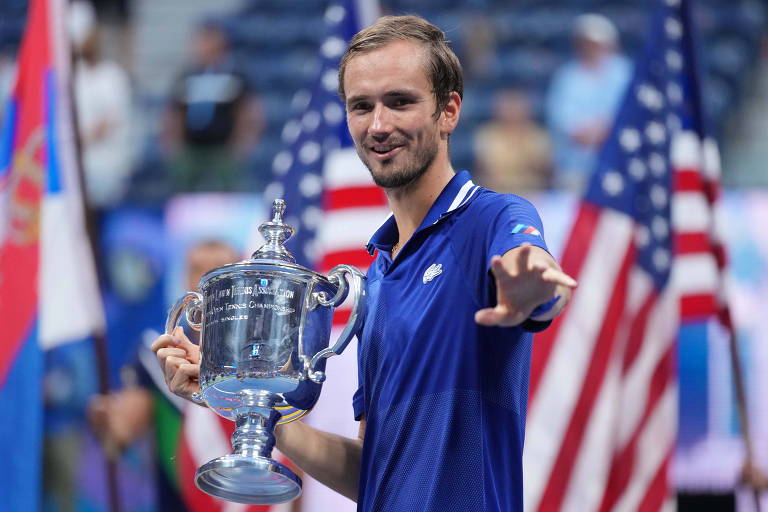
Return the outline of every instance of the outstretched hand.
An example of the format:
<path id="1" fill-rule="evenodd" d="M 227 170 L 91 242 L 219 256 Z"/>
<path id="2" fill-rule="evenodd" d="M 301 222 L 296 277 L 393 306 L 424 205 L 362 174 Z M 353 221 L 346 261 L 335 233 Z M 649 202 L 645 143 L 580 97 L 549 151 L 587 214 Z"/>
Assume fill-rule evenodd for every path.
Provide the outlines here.
<path id="1" fill-rule="evenodd" d="M 182 327 L 177 326 L 170 335 L 166 334 L 159 336 L 154 342 L 151 347 L 157 356 L 165 378 L 166 383 L 171 391 L 177 395 L 188 400 L 192 400 L 192 394 L 199 391 L 200 357 L 200 350 L 198 346 L 191 342 L 184 332 Z"/>
<path id="2" fill-rule="evenodd" d="M 506 327 L 518 325 L 530 317 L 534 320 L 545 321 L 555 317 L 570 299 L 571 291 L 577 284 L 575 280 L 563 272 L 551 256 L 544 249 L 525 244 L 507 252 L 504 256 L 494 256 L 491 261 L 491 270 L 495 278 L 497 293 L 497 303 L 495 307 L 482 309 L 476 312 L 475 321 L 481 325 Z M 555 300 L 552 307 L 532 318 L 531 313 L 539 306 Z"/>

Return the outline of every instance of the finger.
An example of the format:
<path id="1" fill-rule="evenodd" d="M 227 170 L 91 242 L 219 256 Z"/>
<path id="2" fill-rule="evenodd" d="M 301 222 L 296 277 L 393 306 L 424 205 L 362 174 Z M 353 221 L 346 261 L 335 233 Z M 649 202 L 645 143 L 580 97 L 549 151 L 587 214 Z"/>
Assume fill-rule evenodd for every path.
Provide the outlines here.
<path id="1" fill-rule="evenodd" d="M 551 283 L 560 284 L 571 288 L 575 288 L 578 284 L 572 277 L 561 271 L 555 268 L 548 268 L 543 272 L 542 277 L 543 280 Z"/>
<path id="2" fill-rule="evenodd" d="M 170 384 L 181 366 L 191 363 L 182 357 L 171 356 L 166 358 L 164 368 L 163 366 L 166 383 Z"/>
<path id="3" fill-rule="evenodd" d="M 162 348 L 170 346 L 175 346 L 179 344 L 179 342 L 176 337 L 171 334 L 163 334 L 156 339 L 152 344 L 150 348 L 155 353 Z"/>
<path id="4" fill-rule="evenodd" d="M 179 344 L 183 347 L 189 352 L 199 352 L 199 346 L 192 342 L 186 334 L 181 326 L 176 327 L 173 332 L 175 339 L 179 340 Z"/>
<path id="5" fill-rule="evenodd" d="M 174 357 L 181 358 L 187 360 L 187 352 L 180 348 L 175 348 L 170 347 L 158 350 L 157 356 L 160 362 L 161 366 L 165 366 L 166 362 L 169 357 Z"/>
<path id="6" fill-rule="evenodd" d="M 181 365 L 169 384 L 171 391 L 178 395 L 188 399 L 191 398 L 191 394 L 196 391 L 199 391 L 199 365 L 187 363 Z"/>
<path id="7" fill-rule="evenodd" d="M 499 285 L 504 284 L 512 280 L 513 274 L 516 274 L 516 269 L 509 269 L 505 267 L 504 262 L 501 256 L 496 255 L 491 258 L 491 271 Z M 497 288 L 501 288 L 501 286 L 497 286 Z"/>

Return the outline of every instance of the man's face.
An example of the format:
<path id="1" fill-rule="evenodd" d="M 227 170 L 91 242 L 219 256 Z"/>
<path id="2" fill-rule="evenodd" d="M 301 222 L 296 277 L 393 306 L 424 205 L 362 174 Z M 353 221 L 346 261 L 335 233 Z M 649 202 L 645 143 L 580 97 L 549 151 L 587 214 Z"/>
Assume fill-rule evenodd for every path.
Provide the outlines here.
<path id="1" fill-rule="evenodd" d="M 441 142 L 440 120 L 435 118 L 436 103 L 430 82 L 425 72 L 423 51 L 418 44 L 406 41 L 395 41 L 379 49 L 353 57 L 347 64 L 344 76 L 344 84 L 348 127 L 358 154 L 371 173 L 376 185 L 386 188 L 400 188 L 416 182 L 429 168 L 441 148 L 442 142 L 447 152 L 447 141 Z"/>

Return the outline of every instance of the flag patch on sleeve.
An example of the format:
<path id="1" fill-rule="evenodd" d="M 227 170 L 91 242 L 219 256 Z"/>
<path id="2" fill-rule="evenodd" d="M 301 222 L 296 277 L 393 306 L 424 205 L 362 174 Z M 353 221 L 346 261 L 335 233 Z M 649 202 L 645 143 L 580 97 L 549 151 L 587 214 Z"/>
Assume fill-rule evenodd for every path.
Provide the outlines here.
<path id="1" fill-rule="evenodd" d="M 523 224 L 517 224 L 511 232 L 514 234 L 528 234 L 536 236 L 542 236 L 539 230 L 532 226 Z"/>

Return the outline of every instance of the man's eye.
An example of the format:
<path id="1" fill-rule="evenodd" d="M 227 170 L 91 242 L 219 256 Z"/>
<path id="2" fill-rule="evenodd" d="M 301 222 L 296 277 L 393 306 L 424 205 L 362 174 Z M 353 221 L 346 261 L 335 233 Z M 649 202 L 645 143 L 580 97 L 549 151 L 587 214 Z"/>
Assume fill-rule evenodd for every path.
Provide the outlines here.
<path id="1" fill-rule="evenodd" d="M 365 111 L 370 110 L 370 105 L 367 103 L 359 102 L 361 103 L 355 103 L 351 106 L 350 110 L 353 111 Z"/>

